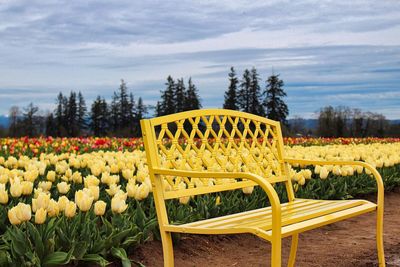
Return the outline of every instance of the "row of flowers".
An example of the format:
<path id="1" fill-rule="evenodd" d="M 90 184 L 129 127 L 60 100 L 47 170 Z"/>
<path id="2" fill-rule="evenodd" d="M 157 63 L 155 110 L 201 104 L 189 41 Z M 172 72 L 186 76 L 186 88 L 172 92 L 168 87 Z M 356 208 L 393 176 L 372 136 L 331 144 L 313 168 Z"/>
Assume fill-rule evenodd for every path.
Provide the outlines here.
<path id="1" fill-rule="evenodd" d="M 72 153 L 81 154 L 99 150 L 122 151 L 132 151 L 138 149 L 143 149 L 143 142 L 142 138 L 96 138 L 98 137 L 62 138 L 45 137 L 33 138 L 24 137 L 20 138 L 4 138 L 0 139 L 0 155 L 11 155 L 19 157 L 25 155 L 36 156 L 42 153 L 54 153 L 58 154 L 63 153 Z M 400 142 L 400 138 L 310 138 L 308 137 L 294 138 L 289 137 L 284 139 L 284 143 L 291 146 L 293 145 L 312 146 L 310 145 L 352 144 L 390 143 Z"/>

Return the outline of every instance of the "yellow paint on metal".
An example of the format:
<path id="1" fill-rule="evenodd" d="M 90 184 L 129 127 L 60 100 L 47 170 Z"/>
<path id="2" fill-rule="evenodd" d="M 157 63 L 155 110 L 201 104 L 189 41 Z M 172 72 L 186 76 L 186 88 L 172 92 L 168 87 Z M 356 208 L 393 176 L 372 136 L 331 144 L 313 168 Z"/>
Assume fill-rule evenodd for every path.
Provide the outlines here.
<path id="1" fill-rule="evenodd" d="M 218 234 L 251 233 L 271 242 L 272 246 L 271 257 L 271 266 L 281 266 L 281 239 L 292 235 L 292 243 L 288 266 L 294 266 L 298 241 L 298 234 L 310 229 L 372 211 L 377 209 L 377 242 L 379 261 L 379 266 L 385 266 L 383 246 L 383 205 L 384 195 L 382 178 L 373 167 L 363 162 L 342 161 L 338 162 L 288 159 L 284 157 L 283 140 L 279 122 L 243 112 L 219 109 L 208 109 L 184 112 L 141 121 L 141 124 L 157 214 L 162 239 L 164 258 L 164 266 L 174 266 L 173 250 L 171 232 L 202 234 Z M 350 200 L 332 201 L 296 199 L 288 172 L 288 164 L 294 163 L 305 165 L 360 165 L 370 170 L 376 180 L 378 189 L 378 200 L 376 204 L 363 200 Z M 165 200 L 236 189 L 252 187 L 258 185 L 267 193 L 271 207 L 180 225 L 173 225 L 169 223 Z M 282 205 L 272 184 L 284 181 L 286 188 L 289 202 Z"/>

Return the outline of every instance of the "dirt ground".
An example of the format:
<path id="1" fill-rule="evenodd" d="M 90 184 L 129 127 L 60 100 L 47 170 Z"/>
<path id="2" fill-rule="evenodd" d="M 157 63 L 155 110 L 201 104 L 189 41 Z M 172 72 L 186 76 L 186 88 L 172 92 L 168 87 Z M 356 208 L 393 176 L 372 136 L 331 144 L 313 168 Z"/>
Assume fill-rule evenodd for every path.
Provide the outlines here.
<path id="1" fill-rule="evenodd" d="M 296 265 L 300 267 L 325 266 L 377 266 L 377 259 L 375 241 L 375 212 L 373 212 L 300 234 Z M 174 246 L 175 260 L 175 266 L 269 266 L 270 248 L 269 243 L 251 235 L 200 236 L 196 235 L 187 235 L 182 237 L 180 243 Z M 395 192 L 387 193 L 385 197 L 384 240 L 387 266 L 400 266 L 400 189 Z M 133 258 L 148 267 L 153 266 L 163 266 L 162 250 L 160 241 L 150 241 L 137 249 Z M 283 267 L 286 264 L 290 248 L 290 237 L 283 240 Z"/>

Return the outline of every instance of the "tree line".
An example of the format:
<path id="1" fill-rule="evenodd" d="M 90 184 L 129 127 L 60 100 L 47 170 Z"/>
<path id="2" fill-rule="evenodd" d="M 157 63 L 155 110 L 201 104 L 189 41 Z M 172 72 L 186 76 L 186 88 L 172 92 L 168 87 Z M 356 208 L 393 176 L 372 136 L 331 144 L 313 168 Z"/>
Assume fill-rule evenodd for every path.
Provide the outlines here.
<path id="1" fill-rule="evenodd" d="M 44 113 L 32 103 L 22 109 L 16 106 L 11 107 L 9 113 L 9 127 L 5 130 L 0 128 L 0 136 L 37 136 L 41 135 L 67 137 L 87 136 L 89 135 L 100 136 L 137 137 L 141 136 L 140 120 L 149 116 L 160 116 L 202 108 L 201 100 L 197 87 L 190 77 L 187 82 L 182 78 L 178 79 L 168 76 L 165 85 L 165 89 L 160 91 L 160 98 L 155 107 L 145 104 L 141 96 L 136 100 L 132 92 L 130 92 L 124 80 L 122 80 L 117 90 L 113 94 L 110 102 L 99 94 L 88 108 L 82 93 L 71 91 L 68 96 L 60 92 L 56 99 L 56 106 L 53 111 Z M 242 111 L 269 118 L 281 122 L 285 136 L 307 135 L 329 137 L 356 137 L 377 136 L 381 137 L 398 135 L 400 125 L 391 125 L 383 115 L 344 107 L 323 107 L 316 114 L 318 118 L 316 126 L 311 129 L 306 127 L 304 118 L 296 117 L 288 122 L 287 117 L 289 113 L 288 107 L 284 100 L 286 93 L 283 88 L 285 84 L 278 74 L 273 74 L 263 80 L 255 68 L 245 69 L 240 79 L 232 66 L 228 75 L 228 85 L 224 95 L 224 102 L 222 108 Z M 154 108 L 154 114 L 150 114 L 149 110 Z"/>
<path id="2" fill-rule="evenodd" d="M 56 107 L 54 111 L 46 114 L 40 113 L 38 107 L 31 103 L 22 111 L 16 106 L 11 107 L 9 115 L 9 119 L 10 123 L 8 131 L 8 135 L 13 137 L 24 136 L 36 136 L 40 135 L 66 137 L 74 137 L 91 135 L 98 136 L 123 136 L 130 137 L 141 136 L 140 124 L 140 120 L 146 116 L 148 107 L 143 102 L 140 96 L 136 102 L 132 92 L 129 93 L 125 81 L 122 79 L 118 90 L 114 92 L 110 104 L 101 96 L 97 96 L 88 110 L 82 93 L 71 91 L 69 96 L 59 93 L 56 99 Z"/>

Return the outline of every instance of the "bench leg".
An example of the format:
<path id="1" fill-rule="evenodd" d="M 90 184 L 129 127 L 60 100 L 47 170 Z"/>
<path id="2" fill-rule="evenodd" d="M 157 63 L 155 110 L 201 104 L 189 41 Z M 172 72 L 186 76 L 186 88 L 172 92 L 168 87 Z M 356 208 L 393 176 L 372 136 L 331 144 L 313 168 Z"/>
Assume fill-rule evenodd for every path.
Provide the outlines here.
<path id="1" fill-rule="evenodd" d="M 384 251 L 383 234 L 383 210 L 379 210 L 379 208 L 378 207 L 377 218 L 377 225 L 376 232 L 377 236 L 376 237 L 377 247 L 378 259 L 379 263 L 379 267 L 383 267 L 386 266 L 385 261 Z"/>
<path id="2" fill-rule="evenodd" d="M 271 266 L 274 267 L 281 267 L 281 239 L 277 239 L 279 240 L 274 241 L 271 243 L 272 247 L 271 256 Z"/>
<path id="3" fill-rule="evenodd" d="M 298 244 L 298 240 L 299 234 L 293 234 L 291 238 L 291 247 L 289 259 L 288 263 L 288 267 L 294 267 L 295 265 L 296 256 Z"/>
<path id="4" fill-rule="evenodd" d="M 173 247 L 171 234 L 170 232 L 162 231 L 161 230 L 161 234 L 163 253 L 164 263 L 164 267 L 172 267 L 174 266 L 174 262 Z"/>

